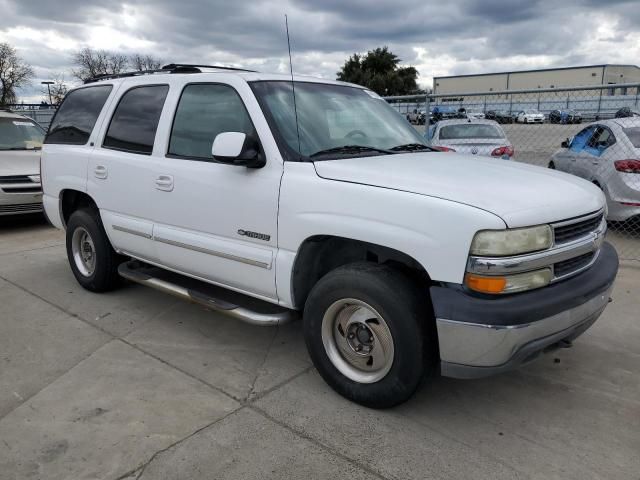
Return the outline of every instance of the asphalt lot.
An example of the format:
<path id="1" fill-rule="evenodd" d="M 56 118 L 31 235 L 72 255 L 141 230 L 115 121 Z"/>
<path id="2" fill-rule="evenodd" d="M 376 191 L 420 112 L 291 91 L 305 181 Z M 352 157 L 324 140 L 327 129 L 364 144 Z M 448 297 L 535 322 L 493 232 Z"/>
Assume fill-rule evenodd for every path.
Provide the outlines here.
<path id="1" fill-rule="evenodd" d="M 175 479 L 250 478 L 545 479 L 638 479 L 640 468 L 640 324 L 638 320 L 640 267 L 622 267 L 611 304 L 601 319 L 568 350 L 557 351 L 518 371 L 487 379 L 471 381 L 436 379 L 424 386 L 409 403 L 388 411 L 369 410 L 350 403 L 329 389 L 310 365 L 298 323 L 276 328 L 262 328 L 245 325 L 141 286 L 130 285 L 110 294 L 96 295 L 80 289 L 68 267 L 61 234 L 39 219 L 0 223 L 0 479 Z"/>

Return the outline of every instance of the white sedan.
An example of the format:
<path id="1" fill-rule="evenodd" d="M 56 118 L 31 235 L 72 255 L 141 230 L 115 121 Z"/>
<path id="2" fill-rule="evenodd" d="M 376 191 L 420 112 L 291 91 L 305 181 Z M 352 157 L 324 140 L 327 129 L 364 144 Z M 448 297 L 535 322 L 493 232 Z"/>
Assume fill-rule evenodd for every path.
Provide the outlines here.
<path id="1" fill-rule="evenodd" d="M 540 124 L 544 123 L 545 117 L 542 113 L 537 110 L 533 109 L 524 110 L 519 112 L 516 117 L 516 123 L 522 123 L 526 124 L 533 123 L 540 123 Z"/>

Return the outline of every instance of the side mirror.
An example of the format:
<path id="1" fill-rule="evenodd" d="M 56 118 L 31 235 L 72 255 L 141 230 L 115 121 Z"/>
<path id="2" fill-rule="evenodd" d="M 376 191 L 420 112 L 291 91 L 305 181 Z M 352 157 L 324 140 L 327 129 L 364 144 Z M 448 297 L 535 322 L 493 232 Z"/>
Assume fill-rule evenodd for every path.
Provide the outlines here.
<path id="1" fill-rule="evenodd" d="M 214 159 L 220 162 L 250 168 L 262 168 L 266 163 L 264 157 L 260 152 L 260 146 L 258 141 L 255 137 L 239 132 L 224 132 L 217 135 L 213 143 L 212 152 Z"/>
<path id="2" fill-rule="evenodd" d="M 562 141 L 561 146 L 563 148 L 569 148 L 571 143 L 570 139 L 568 137 L 566 140 Z"/>

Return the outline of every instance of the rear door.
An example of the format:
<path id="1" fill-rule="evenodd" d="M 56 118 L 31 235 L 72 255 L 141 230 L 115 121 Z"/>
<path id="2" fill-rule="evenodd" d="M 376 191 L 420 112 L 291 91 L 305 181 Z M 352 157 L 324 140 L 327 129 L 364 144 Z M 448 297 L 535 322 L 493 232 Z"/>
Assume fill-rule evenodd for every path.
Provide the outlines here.
<path id="1" fill-rule="evenodd" d="M 156 210 L 152 197 L 154 190 L 153 178 L 154 172 L 153 146 L 160 117 L 169 88 L 169 84 L 153 82 L 148 78 L 149 83 L 120 88 L 123 92 L 116 105 L 112 105 L 110 119 L 103 126 L 101 135 L 98 139 L 99 145 L 90 157 L 88 171 L 88 192 L 96 201 L 100 208 L 103 223 L 112 243 L 117 250 L 139 258 L 153 261 L 157 259 L 153 242 L 153 220 Z"/>
<path id="2" fill-rule="evenodd" d="M 584 149 L 596 129 L 596 125 L 592 125 L 585 128 L 576 134 L 571 141 L 569 148 L 559 151 L 556 155 L 556 165 L 559 170 L 578 175 L 578 164 L 582 162 L 587 155 L 584 151 Z"/>
<path id="3" fill-rule="evenodd" d="M 588 140 L 583 148 L 583 154 L 578 157 L 574 167 L 576 175 L 589 180 L 593 180 L 599 173 L 604 163 L 602 157 L 609 148 L 615 144 L 615 138 L 612 132 L 607 126 L 601 125 L 596 125 L 591 136 Z"/>

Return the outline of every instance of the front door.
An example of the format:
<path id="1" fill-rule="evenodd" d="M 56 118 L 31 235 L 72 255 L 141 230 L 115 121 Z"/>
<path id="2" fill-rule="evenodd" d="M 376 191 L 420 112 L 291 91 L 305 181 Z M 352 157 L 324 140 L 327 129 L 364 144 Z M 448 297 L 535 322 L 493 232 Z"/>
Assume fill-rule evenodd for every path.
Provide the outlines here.
<path id="1" fill-rule="evenodd" d="M 154 195 L 149 200 L 158 212 L 154 222 L 154 242 L 160 263 L 167 268 L 260 297 L 275 299 L 275 258 L 277 247 L 277 221 L 279 189 L 283 165 L 272 138 L 260 138 L 266 165 L 262 168 L 254 169 L 217 162 L 211 154 L 214 138 L 221 132 L 240 132 L 258 137 L 253 121 L 261 122 L 263 131 L 268 131 L 264 118 L 247 83 L 231 79 L 228 83 L 187 83 L 167 111 L 171 113 L 170 118 L 163 119 L 166 155 L 156 163 Z"/>

